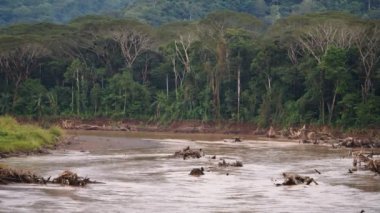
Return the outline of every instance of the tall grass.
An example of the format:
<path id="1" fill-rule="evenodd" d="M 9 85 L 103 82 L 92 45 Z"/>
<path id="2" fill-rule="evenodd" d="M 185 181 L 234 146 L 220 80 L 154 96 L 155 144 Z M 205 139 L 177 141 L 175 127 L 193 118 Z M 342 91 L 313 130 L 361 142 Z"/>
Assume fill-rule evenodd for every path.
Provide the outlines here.
<path id="1" fill-rule="evenodd" d="M 62 134 L 62 131 L 57 127 L 53 127 L 49 129 L 43 129 L 37 126 L 31 125 L 21 125 L 14 119 L 11 117 L 5 116 L 0 118 L 0 152 L 8 152 L 29 151 L 33 151 L 38 149 L 44 146 L 48 147 L 54 145 L 54 144 Z"/>

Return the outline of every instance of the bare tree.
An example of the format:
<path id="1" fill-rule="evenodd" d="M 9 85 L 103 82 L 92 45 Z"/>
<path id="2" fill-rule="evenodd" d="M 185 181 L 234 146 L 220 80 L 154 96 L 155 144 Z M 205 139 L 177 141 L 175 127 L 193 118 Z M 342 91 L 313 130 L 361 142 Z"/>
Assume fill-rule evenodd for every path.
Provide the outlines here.
<path id="1" fill-rule="evenodd" d="M 179 39 L 180 40 L 175 40 L 174 45 L 175 43 L 175 49 L 176 57 L 183 66 L 183 71 L 179 74 L 180 82 L 181 87 L 182 85 L 186 75 L 187 74 L 191 72 L 191 63 L 189 54 L 190 52 L 190 47 L 193 41 L 193 38 L 189 33 L 186 39 L 181 35 Z"/>
<path id="2" fill-rule="evenodd" d="M 341 23 L 324 23 L 312 27 L 308 29 L 306 29 L 304 33 L 300 36 L 298 38 L 299 45 L 304 53 L 311 54 L 317 61 L 319 65 L 321 62 L 321 58 L 325 55 L 329 48 L 329 47 L 334 46 L 338 48 L 349 48 L 354 44 L 355 35 L 354 30 L 348 26 Z"/>
<path id="3" fill-rule="evenodd" d="M 213 111 L 215 118 L 219 119 L 220 115 L 220 91 L 221 83 L 226 74 L 228 63 L 229 56 L 227 44 L 225 37 L 227 25 L 224 15 L 220 17 L 213 17 L 208 20 L 208 22 L 200 25 L 199 33 L 201 34 L 202 40 L 206 40 L 203 46 L 208 51 L 213 54 L 216 60 L 216 65 L 215 63 L 212 67 L 208 57 L 206 60 L 205 63 L 205 69 L 208 73 L 209 83 L 212 93 Z"/>
<path id="4" fill-rule="evenodd" d="M 151 44 L 151 40 L 149 36 L 147 34 L 134 29 L 125 28 L 120 30 L 112 32 L 112 37 L 115 41 L 119 43 L 121 50 L 125 60 L 125 62 L 128 68 L 131 68 L 137 57 L 145 51 L 149 49 Z"/>
<path id="5" fill-rule="evenodd" d="M 318 64 L 320 65 L 322 61 L 322 57 L 325 56 L 330 47 L 335 47 L 345 49 L 347 49 L 353 46 L 357 37 L 357 34 L 353 28 L 346 23 L 336 22 L 327 22 L 306 28 L 301 35 L 297 37 L 297 45 L 303 53 L 309 54 L 314 57 Z M 319 77 L 320 109 L 320 113 L 323 124 L 325 121 L 325 105 L 326 103 L 324 95 L 324 84 L 325 74 L 323 69 L 320 69 Z M 334 94 L 334 98 L 331 103 L 328 103 L 329 117 L 330 121 L 334 110 L 335 100 L 336 94 Z M 295 57 L 297 49 L 294 45 L 293 48 L 287 53 L 294 64 L 296 61 Z"/>
<path id="6" fill-rule="evenodd" d="M 355 41 L 355 45 L 359 53 L 363 71 L 364 71 L 364 81 L 362 84 L 362 98 L 365 103 L 372 88 L 372 81 L 376 65 L 380 59 L 380 54 L 379 50 L 380 44 L 380 28 L 377 24 L 375 27 L 362 27 L 361 29 L 357 29 L 357 38 Z"/>

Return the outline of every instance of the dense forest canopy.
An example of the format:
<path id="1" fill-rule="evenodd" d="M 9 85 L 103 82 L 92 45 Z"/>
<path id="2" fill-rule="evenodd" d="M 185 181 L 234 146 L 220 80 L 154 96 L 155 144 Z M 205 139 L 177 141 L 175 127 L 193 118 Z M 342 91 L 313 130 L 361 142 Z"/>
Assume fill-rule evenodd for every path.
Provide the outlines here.
<path id="1" fill-rule="evenodd" d="M 361 16 L 338 12 L 307 13 L 312 10 L 323 11 L 339 6 L 328 1 L 233 1 L 206 1 L 189 1 L 196 12 L 189 14 L 183 1 L 160 0 L 152 1 L 100 1 L 93 1 L 88 10 L 95 13 L 106 8 L 98 5 L 125 5 L 125 16 L 135 17 L 130 19 L 119 16 L 82 16 L 63 24 L 44 22 L 32 24 L 17 24 L 0 28 L 0 114 L 7 114 L 36 117 L 53 116 L 106 117 L 112 118 L 153 120 L 163 122 L 194 119 L 205 121 L 223 120 L 238 122 L 253 122 L 261 126 L 276 125 L 297 125 L 306 123 L 325 124 L 349 127 L 378 126 L 380 122 L 380 22 L 375 19 L 368 19 L 369 13 L 375 11 L 378 5 L 377 1 L 357 1 L 356 11 L 349 10 L 347 1 L 343 1 L 339 8 L 353 12 Z M 50 1 L 38 0 L 40 4 L 49 3 L 53 12 L 57 6 L 83 4 L 77 7 L 84 10 L 87 1 Z M 2 11 L 8 8 L 33 7 L 32 1 L 7 1 L 1 0 Z M 215 8 L 240 10 L 244 13 L 227 10 L 208 13 Z M 53 20 L 65 23 L 69 17 Z M 278 16 L 273 16 L 273 8 L 277 8 Z M 167 9 L 169 4 L 173 6 L 173 10 Z M 150 10 L 157 7 L 156 14 Z M 173 14 L 181 9 L 185 11 Z"/>
<path id="2" fill-rule="evenodd" d="M 58 0 L 0 0 L 0 25 L 7 25 L 15 23 L 32 23 L 48 21 L 58 23 L 66 23 L 71 20 L 80 16 L 98 14 L 139 19 L 140 21 L 155 25 L 176 21 L 190 21 L 205 17 L 208 13 L 219 10 L 229 10 L 248 13 L 255 16 L 268 23 L 272 23 L 277 19 L 286 17 L 290 15 L 303 14 L 314 12 L 320 12 L 337 11 L 350 13 L 365 18 L 380 18 L 380 0 Z"/>

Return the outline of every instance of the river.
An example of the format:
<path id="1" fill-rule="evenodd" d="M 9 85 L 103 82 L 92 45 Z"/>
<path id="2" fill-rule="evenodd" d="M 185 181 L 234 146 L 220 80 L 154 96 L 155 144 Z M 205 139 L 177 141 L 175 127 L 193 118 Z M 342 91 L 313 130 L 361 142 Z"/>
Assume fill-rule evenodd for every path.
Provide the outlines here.
<path id="1" fill-rule="evenodd" d="M 295 143 L 253 140 L 245 140 L 240 143 L 232 143 L 221 141 L 212 141 L 169 139 L 155 139 L 131 137 L 120 135 L 86 135 L 82 134 L 77 136 L 78 143 L 74 144 L 72 149 L 54 151 L 49 155 L 1 159 L 0 162 L 17 168 L 27 168 L 45 177 L 56 176 L 65 170 L 71 170 L 79 174 L 104 183 L 88 185 L 84 187 L 75 187 L 55 185 L 28 185 L 22 184 L 0 185 L 0 212 L 361 212 L 380 212 L 380 176 L 368 171 L 359 171 L 353 174 L 347 172 L 353 161 L 347 157 L 348 150 L 334 150 L 324 146 L 300 145 Z M 313 177 L 320 185 L 275 186 L 274 182 L 281 182 L 281 173 L 290 171 Z M 178 159 L 170 157 L 174 152 L 187 146 L 204 150 L 206 156 L 200 159 Z M 241 160 L 245 166 L 238 168 L 216 168 L 221 157 L 228 161 Z M 189 176 L 191 169 L 203 166 L 206 170 L 205 175 L 200 177 Z M 84 146 L 87 144 L 100 144 L 97 146 Z M 317 174 L 314 169 L 318 170 L 323 174 Z M 216 154 L 216 160 L 210 158 Z"/>

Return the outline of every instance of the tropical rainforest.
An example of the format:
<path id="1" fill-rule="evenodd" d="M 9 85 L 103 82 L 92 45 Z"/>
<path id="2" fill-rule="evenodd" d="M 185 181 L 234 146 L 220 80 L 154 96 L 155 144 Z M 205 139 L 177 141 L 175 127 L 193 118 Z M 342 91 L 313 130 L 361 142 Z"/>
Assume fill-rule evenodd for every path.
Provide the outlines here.
<path id="1" fill-rule="evenodd" d="M 82 1 L 64 0 L 60 1 L 44 0 L 22 1 L 0 0 L 0 22 L 3 26 L 0 30 L 0 114 L 6 114 L 36 118 L 65 116 L 86 118 L 99 117 L 146 120 L 164 122 L 183 120 L 250 122 L 263 126 L 275 125 L 286 126 L 308 123 L 346 127 L 378 127 L 380 123 L 380 27 L 379 15 L 380 2 L 375 0 L 360 1 L 288 0 L 284 1 L 258 0 L 229 1 L 225 0 L 201 1 L 144 0 Z"/>

